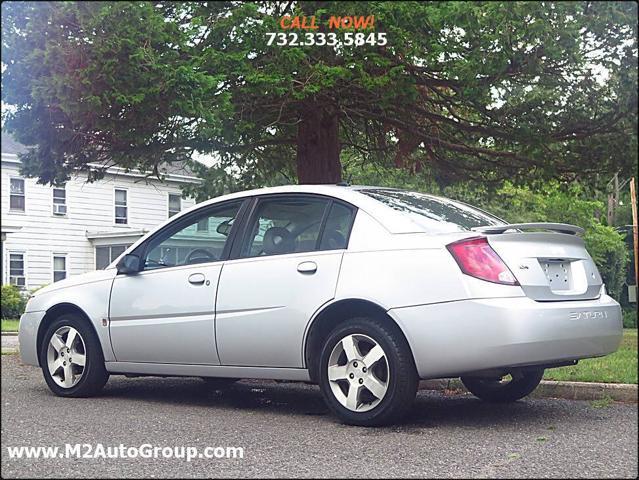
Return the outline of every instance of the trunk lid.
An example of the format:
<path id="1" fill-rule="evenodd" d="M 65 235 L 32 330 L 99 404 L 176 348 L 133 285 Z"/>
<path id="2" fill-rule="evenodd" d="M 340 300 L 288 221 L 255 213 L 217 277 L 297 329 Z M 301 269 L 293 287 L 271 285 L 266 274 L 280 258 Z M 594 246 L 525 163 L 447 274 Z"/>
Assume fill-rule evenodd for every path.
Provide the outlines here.
<path id="1" fill-rule="evenodd" d="M 595 299 L 599 297 L 603 282 L 594 262 L 588 253 L 581 238 L 573 234 L 542 232 L 519 232 L 487 234 L 487 240 L 491 246 L 508 266 L 528 297 L 537 301 L 551 301 Z"/>

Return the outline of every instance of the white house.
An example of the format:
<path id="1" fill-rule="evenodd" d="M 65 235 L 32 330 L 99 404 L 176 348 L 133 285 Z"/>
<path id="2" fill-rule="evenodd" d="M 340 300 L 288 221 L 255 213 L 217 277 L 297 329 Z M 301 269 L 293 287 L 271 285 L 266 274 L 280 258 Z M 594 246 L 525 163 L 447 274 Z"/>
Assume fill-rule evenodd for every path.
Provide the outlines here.
<path id="1" fill-rule="evenodd" d="M 103 180 L 87 184 L 85 174 L 79 174 L 60 187 L 37 184 L 36 179 L 21 177 L 18 155 L 26 149 L 3 131 L 1 146 L 1 194 L 2 283 L 11 283 L 30 290 L 70 276 L 105 267 L 141 236 L 177 212 L 194 204 L 193 198 L 182 198 L 181 185 L 200 182 L 184 165 L 164 168 L 165 180 L 150 179 L 141 173 L 127 172 L 118 168 L 110 168 Z"/>

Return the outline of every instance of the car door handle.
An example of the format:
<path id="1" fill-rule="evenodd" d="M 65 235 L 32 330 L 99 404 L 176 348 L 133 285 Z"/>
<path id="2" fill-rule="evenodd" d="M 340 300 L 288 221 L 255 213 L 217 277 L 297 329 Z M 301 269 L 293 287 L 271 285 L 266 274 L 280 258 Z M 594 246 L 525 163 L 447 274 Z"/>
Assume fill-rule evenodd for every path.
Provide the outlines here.
<path id="1" fill-rule="evenodd" d="M 188 278 L 189 283 L 193 284 L 194 285 L 200 285 L 204 284 L 205 280 L 205 278 L 204 274 L 200 273 L 193 273 L 195 274 L 191 274 Z"/>
<path id="2" fill-rule="evenodd" d="M 297 270 L 298 272 L 306 274 L 314 274 L 317 270 L 317 264 L 314 262 L 310 261 L 306 261 L 299 264 L 298 263 Z"/>

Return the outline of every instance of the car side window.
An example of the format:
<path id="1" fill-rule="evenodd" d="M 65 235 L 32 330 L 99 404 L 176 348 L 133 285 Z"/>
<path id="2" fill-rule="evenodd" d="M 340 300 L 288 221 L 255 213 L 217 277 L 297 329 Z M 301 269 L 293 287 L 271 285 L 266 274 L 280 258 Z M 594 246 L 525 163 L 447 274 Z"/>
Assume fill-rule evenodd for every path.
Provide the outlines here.
<path id="1" fill-rule="evenodd" d="M 150 241 L 144 261 L 144 270 L 150 270 L 169 267 L 211 262 L 220 260 L 230 233 L 234 221 L 239 211 L 242 202 L 236 202 L 215 208 L 204 209 L 201 214 L 190 217 L 186 223 L 178 219 L 175 229 L 171 229 L 164 234 Z"/>
<path id="2" fill-rule="evenodd" d="M 241 252 L 241 257 L 254 257 L 307 252 L 317 250 L 320 230 L 325 212 L 329 202 L 325 199 L 310 197 L 290 197 L 286 198 L 268 198 L 260 200 L 247 228 Z"/>
<path id="3" fill-rule="evenodd" d="M 354 209 L 338 202 L 334 202 L 332 205 L 324 227 L 320 244 L 320 250 L 325 250 L 346 249 L 351 228 L 353 223 L 354 213 Z"/>

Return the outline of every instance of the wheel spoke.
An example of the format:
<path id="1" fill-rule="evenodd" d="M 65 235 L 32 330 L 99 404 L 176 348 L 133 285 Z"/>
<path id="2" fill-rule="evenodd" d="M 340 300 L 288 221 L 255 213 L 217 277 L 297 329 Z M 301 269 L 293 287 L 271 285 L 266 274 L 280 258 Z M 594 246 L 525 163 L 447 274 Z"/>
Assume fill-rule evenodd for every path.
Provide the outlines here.
<path id="1" fill-rule="evenodd" d="M 66 366 L 63 366 L 64 372 L 64 386 L 65 388 L 69 388 L 73 386 L 74 380 L 73 372 L 72 367 L 70 363 L 67 363 Z"/>
<path id="2" fill-rule="evenodd" d="M 359 403 L 360 394 L 362 387 L 360 386 L 350 385 L 348 393 L 346 400 L 346 407 L 354 411 L 356 410 Z"/>
<path id="3" fill-rule="evenodd" d="M 54 333 L 50 340 L 50 344 L 52 345 L 55 350 L 59 352 L 65 345 L 62 339 L 58 334 Z"/>
<path id="4" fill-rule="evenodd" d="M 77 332 L 75 329 L 71 328 L 70 327 L 66 341 L 66 347 L 70 349 L 72 346 L 76 338 Z"/>
<path id="5" fill-rule="evenodd" d="M 328 368 L 328 377 L 330 381 L 334 381 L 347 378 L 347 367 L 345 366 L 333 365 Z"/>
<path id="6" fill-rule="evenodd" d="M 84 367 L 86 359 L 84 354 L 78 353 L 77 352 L 72 354 L 72 362 L 70 363 Z"/>
<path id="7" fill-rule="evenodd" d="M 379 399 L 383 398 L 387 390 L 387 386 L 382 383 L 377 379 L 371 375 L 364 379 L 364 385 L 373 395 Z"/>
<path id="8" fill-rule="evenodd" d="M 362 360 L 366 367 L 370 369 L 377 361 L 384 357 L 384 352 L 380 345 L 375 345 L 366 355 Z"/>
<path id="9" fill-rule="evenodd" d="M 346 355 L 348 361 L 355 360 L 361 358 L 359 351 L 355 343 L 355 339 L 351 334 L 342 340 L 342 346 Z"/>
<path id="10" fill-rule="evenodd" d="M 63 366 L 63 362 L 61 357 L 58 357 L 55 361 L 51 362 L 49 362 L 49 371 L 51 375 L 54 375 L 59 368 Z"/>

